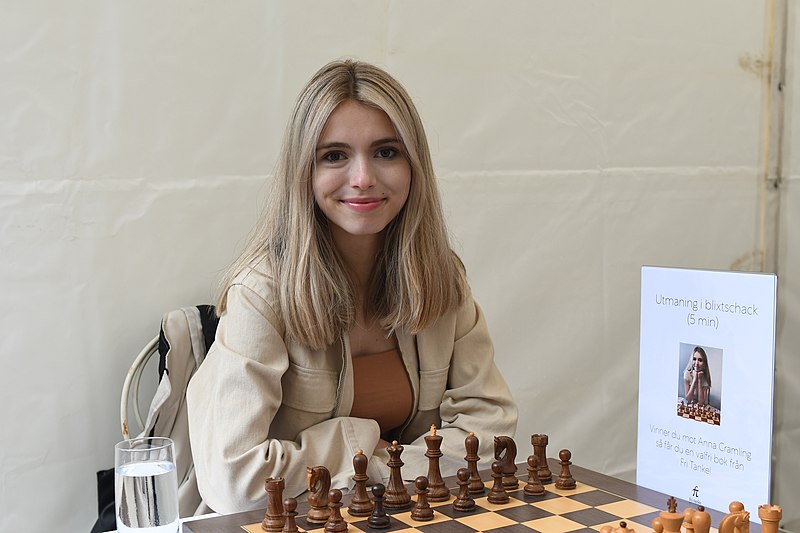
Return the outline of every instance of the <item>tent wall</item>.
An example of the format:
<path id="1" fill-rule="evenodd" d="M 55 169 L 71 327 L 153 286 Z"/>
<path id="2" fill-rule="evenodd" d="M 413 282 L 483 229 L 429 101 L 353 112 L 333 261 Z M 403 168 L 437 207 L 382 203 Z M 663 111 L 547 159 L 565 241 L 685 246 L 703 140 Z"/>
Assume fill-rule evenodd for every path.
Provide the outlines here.
<path id="1" fill-rule="evenodd" d="M 800 151 L 791 149 L 800 135 L 800 76 L 796 71 L 800 9 L 789 5 L 782 136 L 778 144 L 764 119 L 777 111 L 768 93 L 775 2 L 621 0 L 601 2 L 457 1 L 217 2 L 133 2 L 33 0 L 5 2 L 0 26 L 0 285 L 5 304 L 0 309 L 0 531 L 88 530 L 95 517 L 94 471 L 113 464 L 113 444 L 119 440 L 118 396 L 126 369 L 168 309 L 212 300 L 219 273 L 232 259 L 258 215 L 292 100 L 309 75 L 328 60 L 349 55 L 383 65 L 408 87 L 425 121 L 455 246 L 467 266 L 472 287 L 490 322 L 498 361 L 522 410 L 517 439 L 523 452 L 530 433 L 549 433 L 552 450 L 571 448 L 575 463 L 630 480 L 635 479 L 640 267 L 645 264 L 712 269 L 773 270 L 780 274 L 776 393 L 774 500 L 786 505 L 785 528 L 800 533 L 800 465 L 792 455 L 800 436 L 800 358 L 795 356 L 800 337 Z M 783 146 L 780 189 L 765 189 L 765 147 Z"/>

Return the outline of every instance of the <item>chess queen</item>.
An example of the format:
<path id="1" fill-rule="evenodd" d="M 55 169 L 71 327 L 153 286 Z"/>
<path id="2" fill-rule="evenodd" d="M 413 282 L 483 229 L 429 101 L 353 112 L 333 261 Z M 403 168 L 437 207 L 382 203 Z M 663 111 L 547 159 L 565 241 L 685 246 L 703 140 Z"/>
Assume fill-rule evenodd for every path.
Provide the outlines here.
<path id="1" fill-rule="evenodd" d="M 332 488 L 352 487 L 352 458 L 360 448 L 367 455 L 369 480 L 386 482 L 389 474 L 386 445 L 394 439 L 405 446 L 403 476 L 408 479 L 427 473 L 425 437 L 432 424 L 440 428 L 443 475 L 454 474 L 463 462 L 465 439 L 470 431 L 481 437 L 480 457 L 491 460 L 492 435 L 514 435 L 518 414 L 505 381 L 496 367 L 485 317 L 471 295 L 463 265 L 450 246 L 426 137 L 418 113 L 404 88 L 385 71 L 369 64 L 349 60 L 332 62 L 319 70 L 302 90 L 290 117 L 265 210 L 242 253 L 223 277 L 217 308 L 220 319 L 215 341 L 188 388 L 190 438 L 200 494 L 210 510 L 226 513 L 264 507 L 263 479 L 278 477 L 285 479 L 285 496 L 297 496 L 306 489 L 306 466 L 323 465 L 330 470 Z"/>

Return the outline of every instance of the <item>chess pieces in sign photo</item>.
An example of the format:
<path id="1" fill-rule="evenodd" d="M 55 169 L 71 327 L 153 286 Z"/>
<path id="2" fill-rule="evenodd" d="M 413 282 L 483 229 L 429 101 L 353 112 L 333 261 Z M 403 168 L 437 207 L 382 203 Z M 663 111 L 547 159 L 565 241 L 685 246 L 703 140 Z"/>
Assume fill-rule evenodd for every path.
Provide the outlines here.
<path id="1" fill-rule="evenodd" d="M 415 485 L 417 500 L 411 514 L 411 518 L 416 521 L 429 521 L 433 519 L 433 511 L 430 506 L 428 500 L 429 480 L 424 476 L 418 476 L 415 481 Z"/>
<path id="2" fill-rule="evenodd" d="M 401 457 L 404 447 L 394 440 L 391 445 L 386 448 L 390 458 L 387 464 L 390 470 L 390 475 L 385 495 L 384 506 L 388 509 L 406 509 L 412 506 L 411 498 L 404 484 L 401 471 L 401 467 L 405 464 L 401 461 Z"/>
<path id="3" fill-rule="evenodd" d="M 523 489 L 525 495 L 530 496 L 539 496 L 544 495 L 545 490 L 538 475 L 539 467 L 539 458 L 535 455 L 530 455 L 527 460 L 527 467 L 528 477 L 527 482 Z"/>
<path id="4" fill-rule="evenodd" d="M 284 510 L 284 526 L 281 533 L 298 533 L 298 529 L 296 523 L 296 517 L 298 513 L 296 512 L 297 504 L 296 498 L 285 498 L 283 502 Z"/>
<path id="5" fill-rule="evenodd" d="M 552 480 L 552 474 L 548 466 L 546 458 L 546 449 L 549 439 L 546 434 L 533 434 L 531 437 L 531 442 L 534 454 L 538 457 L 538 475 L 541 482 L 545 483 Z"/>
<path id="6" fill-rule="evenodd" d="M 374 508 L 368 520 L 368 526 L 373 529 L 387 529 L 390 525 L 390 518 L 386 513 L 384 509 L 384 500 L 385 488 L 383 484 L 377 483 L 371 489 L 373 494 Z"/>
<path id="7" fill-rule="evenodd" d="M 457 473 L 457 483 L 459 487 L 459 492 L 453 504 L 454 510 L 460 512 L 474 512 L 476 508 L 475 500 L 470 495 L 469 487 L 470 481 L 470 471 L 465 468 L 460 468 Z"/>
<path id="8" fill-rule="evenodd" d="M 512 438 L 507 436 L 494 436 L 494 458 L 501 463 L 501 470 L 503 474 L 503 485 L 506 490 L 514 490 L 518 488 L 519 482 L 516 476 L 517 467 L 516 466 L 516 445 Z"/>
<path id="9" fill-rule="evenodd" d="M 782 517 L 782 507 L 775 505 L 764 504 L 758 507 L 758 516 L 762 523 L 762 533 L 778 533 L 779 523 Z"/>
<path id="10" fill-rule="evenodd" d="M 313 467 L 307 467 L 308 489 L 308 494 L 307 499 L 310 505 L 310 508 L 306 516 L 306 520 L 310 523 L 315 524 L 325 524 L 330 516 L 330 510 L 328 506 L 331 478 L 329 470 L 323 466 L 317 466 Z"/>
<path id="11" fill-rule="evenodd" d="M 684 510 L 684 519 L 683 526 L 685 533 L 709 533 L 711 526 L 711 516 L 702 505 L 697 508 L 697 510 L 689 508 Z"/>
<path id="12" fill-rule="evenodd" d="M 627 528 L 627 524 L 625 521 L 621 521 L 618 528 L 615 528 L 609 525 L 604 526 L 600 529 L 600 533 L 635 533 L 635 530 Z"/>
<path id="13" fill-rule="evenodd" d="M 719 524 L 718 529 L 719 533 L 747 533 L 749 530 L 750 516 L 749 512 L 745 510 L 744 504 L 738 501 L 734 501 L 729 504 L 729 514 L 725 515 Z"/>
<path id="14" fill-rule="evenodd" d="M 478 468 L 477 464 L 480 459 L 478 455 L 479 441 L 474 432 L 470 432 L 470 434 L 466 437 L 465 442 L 466 455 L 464 459 L 467 463 L 467 468 L 470 472 L 470 476 L 468 489 L 471 494 L 477 494 L 485 492 L 485 486 L 478 473 Z"/>
<path id="15" fill-rule="evenodd" d="M 681 533 L 681 529 L 684 519 L 684 515 L 677 512 L 677 500 L 671 496 L 667 502 L 667 511 L 661 511 L 658 516 L 652 520 L 652 527 L 656 533 Z"/>
<path id="16" fill-rule="evenodd" d="M 564 449 L 560 451 L 559 456 L 561 468 L 559 475 L 555 483 L 556 488 L 563 490 L 570 490 L 576 488 L 576 483 L 570 471 L 571 460 L 571 451 Z"/>
<path id="17" fill-rule="evenodd" d="M 433 424 L 430 429 L 432 433 L 424 437 L 427 448 L 425 455 L 429 460 L 428 477 L 428 500 L 432 502 L 440 502 L 449 500 L 450 493 L 445 484 L 442 477 L 439 464 L 439 459 L 444 455 L 440 450 L 443 436 L 437 435 L 437 428 Z"/>
<path id="18" fill-rule="evenodd" d="M 499 461 L 494 461 L 491 466 L 493 482 L 490 492 L 487 498 L 490 503 L 502 505 L 508 503 L 510 499 L 504 487 L 502 480 L 503 476 L 502 465 Z"/>
<path id="19" fill-rule="evenodd" d="M 342 502 L 341 504 L 342 492 L 338 489 L 331 489 L 329 493 L 329 504 L 328 504 L 330 511 L 329 517 L 325 524 L 324 529 L 325 533 L 344 533 L 348 527 L 347 523 L 342 516 L 341 512 Z"/>
<path id="20" fill-rule="evenodd" d="M 368 464 L 368 459 L 361 449 L 359 450 L 353 459 L 354 475 L 352 479 L 355 483 L 353 497 L 347 511 L 352 515 L 361 517 L 370 515 L 374 509 L 374 505 L 367 494 L 366 483 L 369 479 L 366 473 Z"/>
<path id="21" fill-rule="evenodd" d="M 285 520 L 282 498 L 285 482 L 283 478 L 280 477 L 276 478 L 269 478 L 265 480 L 265 489 L 267 493 L 267 508 L 265 516 L 261 526 L 264 531 L 271 532 L 281 532 L 284 526 Z"/>

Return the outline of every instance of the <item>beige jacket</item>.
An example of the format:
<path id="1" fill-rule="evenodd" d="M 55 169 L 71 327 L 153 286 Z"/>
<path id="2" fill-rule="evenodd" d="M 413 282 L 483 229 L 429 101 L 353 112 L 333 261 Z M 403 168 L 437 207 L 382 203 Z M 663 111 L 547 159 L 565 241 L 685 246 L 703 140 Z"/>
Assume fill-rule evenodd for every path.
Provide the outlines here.
<path id="1" fill-rule="evenodd" d="M 353 401 L 353 375 L 347 336 L 323 350 L 312 350 L 285 340 L 274 279 L 261 269 L 244 274 L 228 289 L 226 313 L 222 315 L 214 342 L 205 361 L 190 382 L 187 393 L 190 438 L 199 489 L 205 504 L 221 514 L 265 507 L 264 480 L 269 477 L 285 477 L 285 496 L 296 496 L 306 490 L 306 466 L 325 465 L 332 474 L 332 487 L 352 488 L 352 459 L 359 449 L 370 457 L 368 472 L 371 481 L 388 480 L 388 455 L 384 449 L 373 452 L 381 435 L 375 420 L 348 417 Z M 481 441 L 480 455 L 484 466 L 492 460 L 492 440 L 495 435 L 514 435 L 518 412 L 506 384 L 495 365 L 492 346 L 482 312 L 471 297 L 460 309 L 441 318 L 435 325 L 416 335 L 397 332 L 398 342 L 414 393 L 413 415 L 402 431 L 404 478 L 410 479 L 427 473 L 424 438 L 432 423 L 441 428 L 438 434 L 443 436 L 441 467 L 445 476 L 465 465 L 464 438 L 473 431 Z"/>

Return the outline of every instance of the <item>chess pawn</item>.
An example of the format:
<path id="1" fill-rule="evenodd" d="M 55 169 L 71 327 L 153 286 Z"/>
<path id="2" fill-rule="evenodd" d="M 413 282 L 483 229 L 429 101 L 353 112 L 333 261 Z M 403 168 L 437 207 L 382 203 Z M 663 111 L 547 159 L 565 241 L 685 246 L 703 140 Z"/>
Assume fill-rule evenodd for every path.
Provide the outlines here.
<path id="1" fill-rule="evenodd" d="M 491 466 L 493 484 L 487 499 L 488 499 L 489 503 L 496 504 L 505 504 L 509 502 L 509 497 L 505 490 L 502 480 L 503 476 L 502 467 L 502 463 L 498 461 L 494 461 Z"/>
<path id="2" fill-rule="evenodd" d="M 779 523 L 782 517 L 782 507 L 775 505 L 764 504 L 758 507 L 758 515 L 762 523 L 762 533 L 777 533 Z"/>
<path id="3" fill-rule="evenodd" d="M 539 458 L 535 455 L 530 455 L 527 460 L 528 480 L 523 490 L 525 495 L 530 496 L 540 496 L 544 494 L 545 490 L 538 476 L 538 464 Z"/>
<path id="4" fill-rule="evenodd" d="M 385 488 L 383 484 L 379 483 L 373 485 L 372 490 L 374 505 L 374 509 L 367 522 L 368 526 L 373 529 L 387 529 L 390 525 L 390 519 L 384 509 L 384 498 Z"/>
<path id="5" fill-rule="evenodd" d="M 469 432 L 471 433 L 466 437 L 465 442 L 466 455 L 464 459 L 467 463 L 467 468 L 470 472 L 469 487 L 469 492 L 472 494 L 484 493 L 485 489 L 484 483 L 479 476 L 477 464 L 480 459 L 478 455 L 479 441 L 474 432 Z"/>
<path id="6" fill-rule="evenodd" d="M 426 476 L 420 476 L 416 478 L 415 483 L 417 501 L 411 513 L 411 518 L 416 521 L 429 521 L 433 519 L 433 512 L 428 502 L 428 492 L 429 482 Z"/>
<path id="7" fill-rule="evenodd" d="M 457 483 L 459 487 L 459 493 L 453 504 L 454 510 L 460 512 L 474 512 L 476 508 L 475 500 L 470 495 L 469 491 L 470 477 L 470 471 L 465 468 L 460 468 L 457 473 Z"/>
<path id="8" fill-rule="evenodd" d="M 277 478 L 269 478 L 265 480 L 265 489 L 267 493 L 267 508 L 266 513 L 261 525 L 263 530 L 269 532 L 279 532 L 283 530 L 285 522 L 284 511 L 282 500 L 282 494 L 285 486 L 285 482 L 283 478 L 279 477 Z"/>
<path id="9" fill-rule="evenodd" d="M 696 511 L 690 510 L 691 515 L 690 518 L 693 533 L 709 533 L 711 526 L 711 516 L 701 504 Z"/>
<path id="10" fill-rule="evenodd" d="M 341 509 L 342 505 L 341 501 L 342 497 L 342 492 L 338 489 L 331 489 L 329 493 L 329 501 L 328 505 L 330 510 L 330 515 L 324 526 L 325 533 L 344 533 L 348 527 L 347 523 L 343 518 L 341 514 Z"/>
<path id="11" fill-rule="evenodd" d="M 534 453 L 539 459 L 538 463 L 539 467 L 538 475 L 541 482 L 544 483 L 548 482 L 552 480 L 552 474 L 548 466 L 546 456 L 546 449 L 549 439 L 546 434 L 533 434 L 531 437 L 531 445 L 532 443 Z"/>
<path id="12" fill-rule="evenodd" d="M 296 518 L 297 499 L 289 497 L 283 501 L 285 522 L 281 533 L 298 533 L 298 529 L 296 523 Z"/>
<path id="13" fill-rule="evenodd" d="M 347 511 L 352 515 L 360 517 L 368 516 L 372 513 L 374 506 L 367 493 L 366 484 L 369 478 L 366 474 L 368 464 L 368 460 L 361 449 L 359 450 L 353 459 L 354 474 L 353 478 L 355 485 L 353 497 Z"/>
<path id="14" fill-rule="evenodd" d="M 561 466 L 561 470 L 555 484 L 557 489 L 566 490 L 576 489 L 576 483 L 571 474 L 570 468 L 571 462 L 571 452 L 566 449 L 560 450 L 559 457 Z"/>

